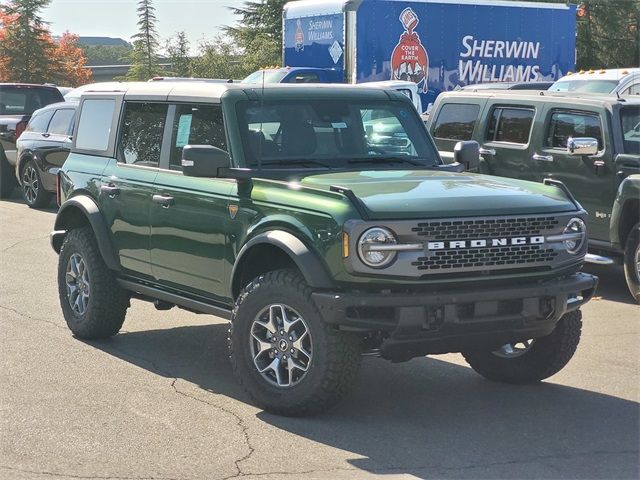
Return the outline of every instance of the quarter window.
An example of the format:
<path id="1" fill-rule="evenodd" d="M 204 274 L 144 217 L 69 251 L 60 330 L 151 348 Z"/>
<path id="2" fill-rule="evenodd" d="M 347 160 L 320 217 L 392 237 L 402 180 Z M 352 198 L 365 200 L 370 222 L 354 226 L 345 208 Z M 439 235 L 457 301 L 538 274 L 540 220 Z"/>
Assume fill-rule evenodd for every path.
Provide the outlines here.
<path id="1" fill-rule="evenodd" d="M 69 135 L 71 132 L 71 124 L 74 117 L 74 110 L 70 109 L 62 109 L 56 111 L 49 125 L 48 132 L 55 135 Z"/>
<path id="2" fill-rule="evenodd" d="M 495 108 L 491 115 L 489 126 L 487 133 L 487 141 L 492 142 L 503 142 L 523 145 L 528 143 L 534 116 L 535 113 L 533 109 L 517 108 L 508 108 Z"/>
<path id="3" fill-rule="evenodd" d="M 99 151 L 106 151 L 109 145 L 109 140 L 111 133 L 111 128 L 116 101 L 112 99 L 88 99 L 83 102 L 78 127 L 75 147 L 81 149 Z"/>
<path id="4" fill-rule="evenodd" d="M 598 139 L 598 149 L 601 150 L 604 148 L 602 137 L 601 123 L 598 115 L 585 113 L 571 112 L 554 112 L 551 116 L 549 127 L 546 138 L 546 146 L 548 147 L 565 149 L 567 146 L 567 142 L 570 137 L 588 137 Z"/>
<path id="5" fill-rule="evenodd" d="M 129 164 L 133 164 L 143 166 L 158 167 L 168 105 L 164 104 L 144 103 L 126 103 L 120 146 L 119 161 Z"/>
<path id="6" fill-rule="evenodd" d="M 30 120 L 26 129 L 26 131 L 30 131 L 39 133 L 43 133 L 47 131 L 47 128 L 53 114 L 53 110 L 48 110 L 41 113 L 34 115 Z"/>
<path id="7" fill-rule="evenodd" d="M 299 73 L 294 75 L 286 81 L 288 83 L 319 83 L 320 81 L 318 75 L 315 73 L 308 72 Z"/>
<path id="8" fill-rule="evenodd" d="M 445 104 L 440 111 L 435 123 L 434 134 L 436 138 L 466 141 L 472 138 L 474 128 L 479 112 L 479 106 L 471 104 Z"/>
<path id="9" fill-rule="evenodd" d="M 177 105 L 172 134 L 172 144 L 170 158 L 170 170 L 182 170 L 181 162 L 182 152 L 185 145 L 208 145 L 227 150 L 222 111 L 219 106 L 201 105 Z"/>

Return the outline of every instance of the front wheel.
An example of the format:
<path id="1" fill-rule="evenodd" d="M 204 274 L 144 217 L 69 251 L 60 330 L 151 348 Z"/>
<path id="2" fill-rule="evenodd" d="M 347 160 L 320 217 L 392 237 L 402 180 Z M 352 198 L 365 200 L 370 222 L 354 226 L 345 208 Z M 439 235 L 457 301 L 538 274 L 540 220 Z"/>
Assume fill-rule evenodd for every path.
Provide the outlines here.
<path id="1" fill-rule="evenodd" d="M 329 407 L 338 401 L 353 383 L 360 365 L 361 349 L 359 340 L 352 334 L 338 331 L 324 322 L 311 297 L 311 291 L 304 279 L 295 271 L 281 270 L 268 273 L 254 279 L 239 295 L 233 314 L 228 341 L 231 361 L 234 372 L 245 389 L 258 405 L 268 411 L 282 415 L 295 416 L 314 414 Z"/>
<path id="2" fill-rule="evenodd" d="M 495 351 L 477 350 L 463 352 L 463 356 L 470 366 L 479 374 L 490 380 L 508 383 L 521 384 L 539 382 L 559 372 L 569 361 L 573 357 L 580 339 L 582 322 L 581 311 L 577 310 L 565 314 L 558 322 L 553 332 L 545 337 L 504 345 Z"/>
<path id="3" fill-rule="evenodd" d="M 21 180 L 21 187 L 24 199 L 27 205 L 32 208 L 40 208 L 45 206 L 51 202 L 51 193 L 45 190 L 41 180 L 40 174 L 34 160 L 28 160 L 22 169 Z"/>
<path id="4" fill-rule="evenodd" d="M 629 234 L 625 245 L 624 262 L 624 268 L 627 284 L 630 292 L 636 301 L 636 302 L 640 303 L 640 222 L 634 226 Z"/>

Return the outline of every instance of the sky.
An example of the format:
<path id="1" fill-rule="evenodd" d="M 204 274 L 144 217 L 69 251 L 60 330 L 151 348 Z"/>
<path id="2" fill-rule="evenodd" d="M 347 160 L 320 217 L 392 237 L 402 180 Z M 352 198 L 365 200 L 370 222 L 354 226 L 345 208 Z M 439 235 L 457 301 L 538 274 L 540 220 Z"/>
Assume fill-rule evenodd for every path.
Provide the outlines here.
<path id="1" fill-rule="evenodd" d="M 137 32 L 136 0 L 52 0 L 51 4 L 42 13 L 43 18 L 50 23 L 50 29 L 54 35 L 60 35 L 68 30 L 81 36 L 102 36 L 123 38 L 128 41 Z M 168 38 L 183 30 L 186 32 L 193 48 L 203 39 L 212 39 L 220 30 L 220 25 L 232 25 L 235 21 L 235 16 L 226 7 L 242 5 L 243 0 L 155 0 L 158 32 L 161 38 L 161 45 Z"/>

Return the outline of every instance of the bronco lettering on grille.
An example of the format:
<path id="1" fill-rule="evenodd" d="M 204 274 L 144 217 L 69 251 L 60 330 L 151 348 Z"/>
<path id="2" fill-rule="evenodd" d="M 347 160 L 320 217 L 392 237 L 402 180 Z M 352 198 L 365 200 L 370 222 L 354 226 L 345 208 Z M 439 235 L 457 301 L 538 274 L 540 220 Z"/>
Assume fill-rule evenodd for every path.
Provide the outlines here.
<path id="1" fill-rule="evenodd" d="M 544 244 L 545 240 L 545 236 L 532 236 L 530 237 L 516 237 L 504 238 L 482 239 L 464 240 L 442 241 L 430 241 L 427 245 L 427 250 L 450 250 L 472 248 L 485 248 L 512 245 L 516 246 L 523 245 L 535 245 Z"/>

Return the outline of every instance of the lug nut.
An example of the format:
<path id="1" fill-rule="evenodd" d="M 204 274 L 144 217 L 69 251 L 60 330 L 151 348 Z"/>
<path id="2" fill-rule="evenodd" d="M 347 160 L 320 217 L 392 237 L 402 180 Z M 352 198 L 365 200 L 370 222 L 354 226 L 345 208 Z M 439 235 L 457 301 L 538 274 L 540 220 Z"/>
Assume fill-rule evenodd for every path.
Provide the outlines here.
<path id="1" fill-rule="evenodd" d="M 292 341 L 293 341 L 293 337 L 291 336 L 289 336 L 289 340 Z"/>
<path id="2" fill-rule="evenodd" d="M 295 352 L 294 348 L 291 348 L 290 351 L 292 354 Z"/>
<path id="3" fill-rule="evenodd" d="M 280 330 L 280 335 L 284 335 L 284 331 L 282 330 Z"/>

